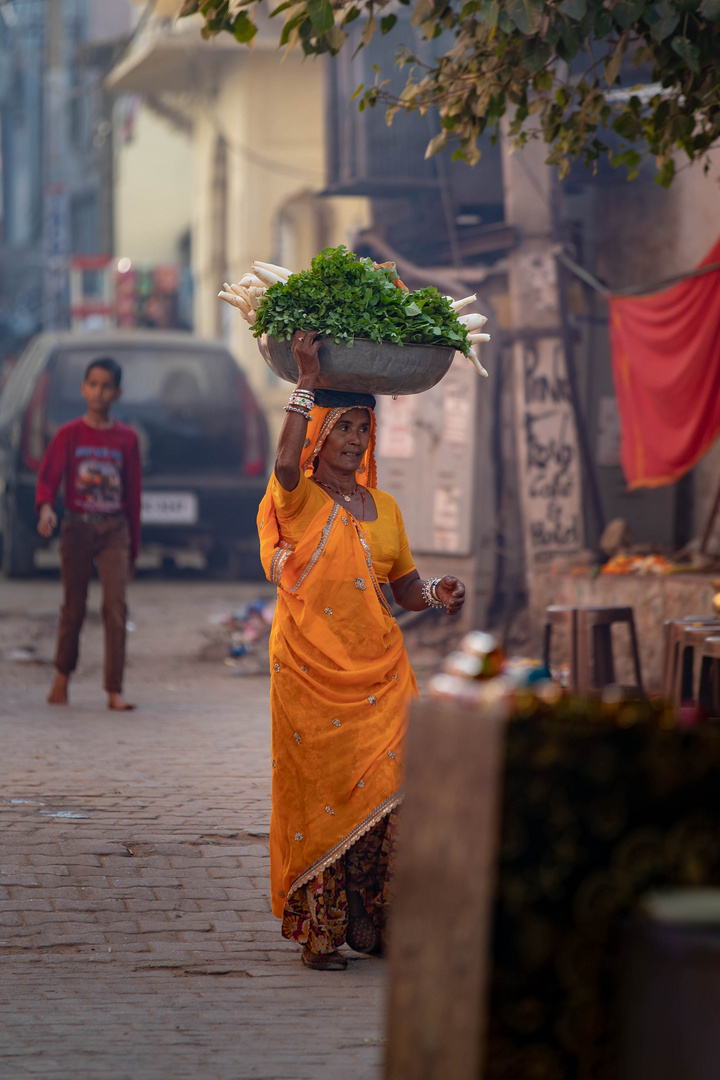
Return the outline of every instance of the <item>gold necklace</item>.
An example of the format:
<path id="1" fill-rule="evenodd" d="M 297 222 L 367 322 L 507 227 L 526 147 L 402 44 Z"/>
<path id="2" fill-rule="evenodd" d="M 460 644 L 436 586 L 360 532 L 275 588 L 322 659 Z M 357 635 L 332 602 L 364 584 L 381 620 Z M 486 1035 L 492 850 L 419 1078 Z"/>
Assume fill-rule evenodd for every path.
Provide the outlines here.
<path id="1" fill-rule="evenodd" d="M 358 490 L 357 482 L 353 492 L 349 494 L 341 491 L 341 489 L 333 488 L 321 481 L 317 477 L 313 477 L 316 483 L 324 487 L 329 491 L 341 495 L 346 502 L 350 502 L 352 497 L 357 494 Z"/>

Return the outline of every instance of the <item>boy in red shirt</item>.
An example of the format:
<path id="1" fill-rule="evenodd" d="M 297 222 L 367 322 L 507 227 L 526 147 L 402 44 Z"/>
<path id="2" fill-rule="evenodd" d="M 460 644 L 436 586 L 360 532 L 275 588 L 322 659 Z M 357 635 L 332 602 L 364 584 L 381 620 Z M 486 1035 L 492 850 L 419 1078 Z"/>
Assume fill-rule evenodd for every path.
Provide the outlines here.
<path id="1" fill-rule="evenodd" d="M 135 708 L 123 698 L 122 689 L 125 654 L 126 620 L 125 584 L 133 577 L 140 536 L 141 465 L 137 437 L 132 428 L 109 419 L 110 406 L 120 397 L 122 371 L 115 359 L 101 358 L 89 363 L 80 390 L 88 408 L 83 417 L 62 425 L 49 444 L 39 470 L 36 491 L 36 509 L 39 515 L 38 533 L 50 538 L 58 522 L 53 506 L 60 483 L 64 481 L 64 518 L 61 528 L 60 548 L 64 601 L 61 609 L 55 663 L 56 675 L 47 701 L 52 704 L 67 704 L 68 681 L 77 664 L 80 632 L 86 611 L 87 590 L 95 561 L 103 593 L 102 613 L 105 631 L 105 683 L 109 709 L 124 710 Z"/>

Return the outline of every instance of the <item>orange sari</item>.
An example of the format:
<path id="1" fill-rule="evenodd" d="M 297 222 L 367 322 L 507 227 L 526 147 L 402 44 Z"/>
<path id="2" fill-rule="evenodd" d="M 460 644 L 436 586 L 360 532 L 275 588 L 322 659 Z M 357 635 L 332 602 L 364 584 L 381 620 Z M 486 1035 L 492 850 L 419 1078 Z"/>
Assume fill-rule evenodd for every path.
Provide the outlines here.
<path id="1" fill-rule="evenodd" d="M 272 810 L 270 832 L 272 910 L 280 918 L 288 897 L 345 854 L 350 847 L 399 804 L 402 798 L 402 761 L 407 705 L 417 689 L 400 630 L 380 589 L 365 526 L 334 500 L 325 497 L 299 540 L 294 545 L 283 539 L 272 493 L 273 478 L 257 514 L 262 560 L 268 578 L 278 586 L 278 601 L 270 641 L 272 740 Z M 323 409 L 314 407 L 301 464 L 310 475 L 313 458 L 346 408 Z M 371 413 L 371 442 L 357 474 L 359 484 L 375 487 L 374 443 L 375 421 Z"/>

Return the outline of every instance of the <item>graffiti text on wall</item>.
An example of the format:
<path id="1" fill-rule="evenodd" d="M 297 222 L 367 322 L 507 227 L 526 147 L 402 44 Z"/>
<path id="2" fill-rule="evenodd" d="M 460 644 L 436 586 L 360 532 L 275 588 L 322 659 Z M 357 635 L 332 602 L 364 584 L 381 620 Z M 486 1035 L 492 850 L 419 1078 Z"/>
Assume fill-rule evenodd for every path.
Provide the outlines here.
<path id="1" fill-rule="evenodd" d="M 540 568 L 558 555 L 569 555 L 578 551 L 583 545 L 581 508 L 580 469 L 576 431 L 561 339 L 546 337 L 517 343 L 515 349 L 516 412 L 519 446 L 519 480 L 525 528 L 525 544 L 529 569 Z"/>

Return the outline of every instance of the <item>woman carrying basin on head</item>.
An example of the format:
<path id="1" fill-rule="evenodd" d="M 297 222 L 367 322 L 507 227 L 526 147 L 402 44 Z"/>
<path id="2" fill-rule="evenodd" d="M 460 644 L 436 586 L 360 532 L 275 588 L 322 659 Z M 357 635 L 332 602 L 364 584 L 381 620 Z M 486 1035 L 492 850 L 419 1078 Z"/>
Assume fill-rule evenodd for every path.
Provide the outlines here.
<path id="1" fill-rule="evenodd" d="M 292 345 L 300 379 L 287 407 L 274 469 L 258 517 L 262 560 L 268 578 L 278 586 L 278 602 L 270 642 L 272 736 L 272 812 L 270 834 L 272 909 L 282 920 L 282 935 L 301 944 L 304 963 L 323 970 L 342 970 L 348 962 L 337 950 L 345 942 L 358 952 L 381 952 L 391 890 L 397 809 L 402 797 L 402 763 L 407 704 L 418 691 L 400 631 L 380 588 L 388 580 L 397 604 L 412 612 L 439 605 L 456 615 L 464 601 L 465 586 L 452 576 L 422 582 L 413 562 L 399 509 L 392 496 L 376 488 L 374 397 L 315 390 L 320 342 L 314 331 L 296 331 Z"/>

